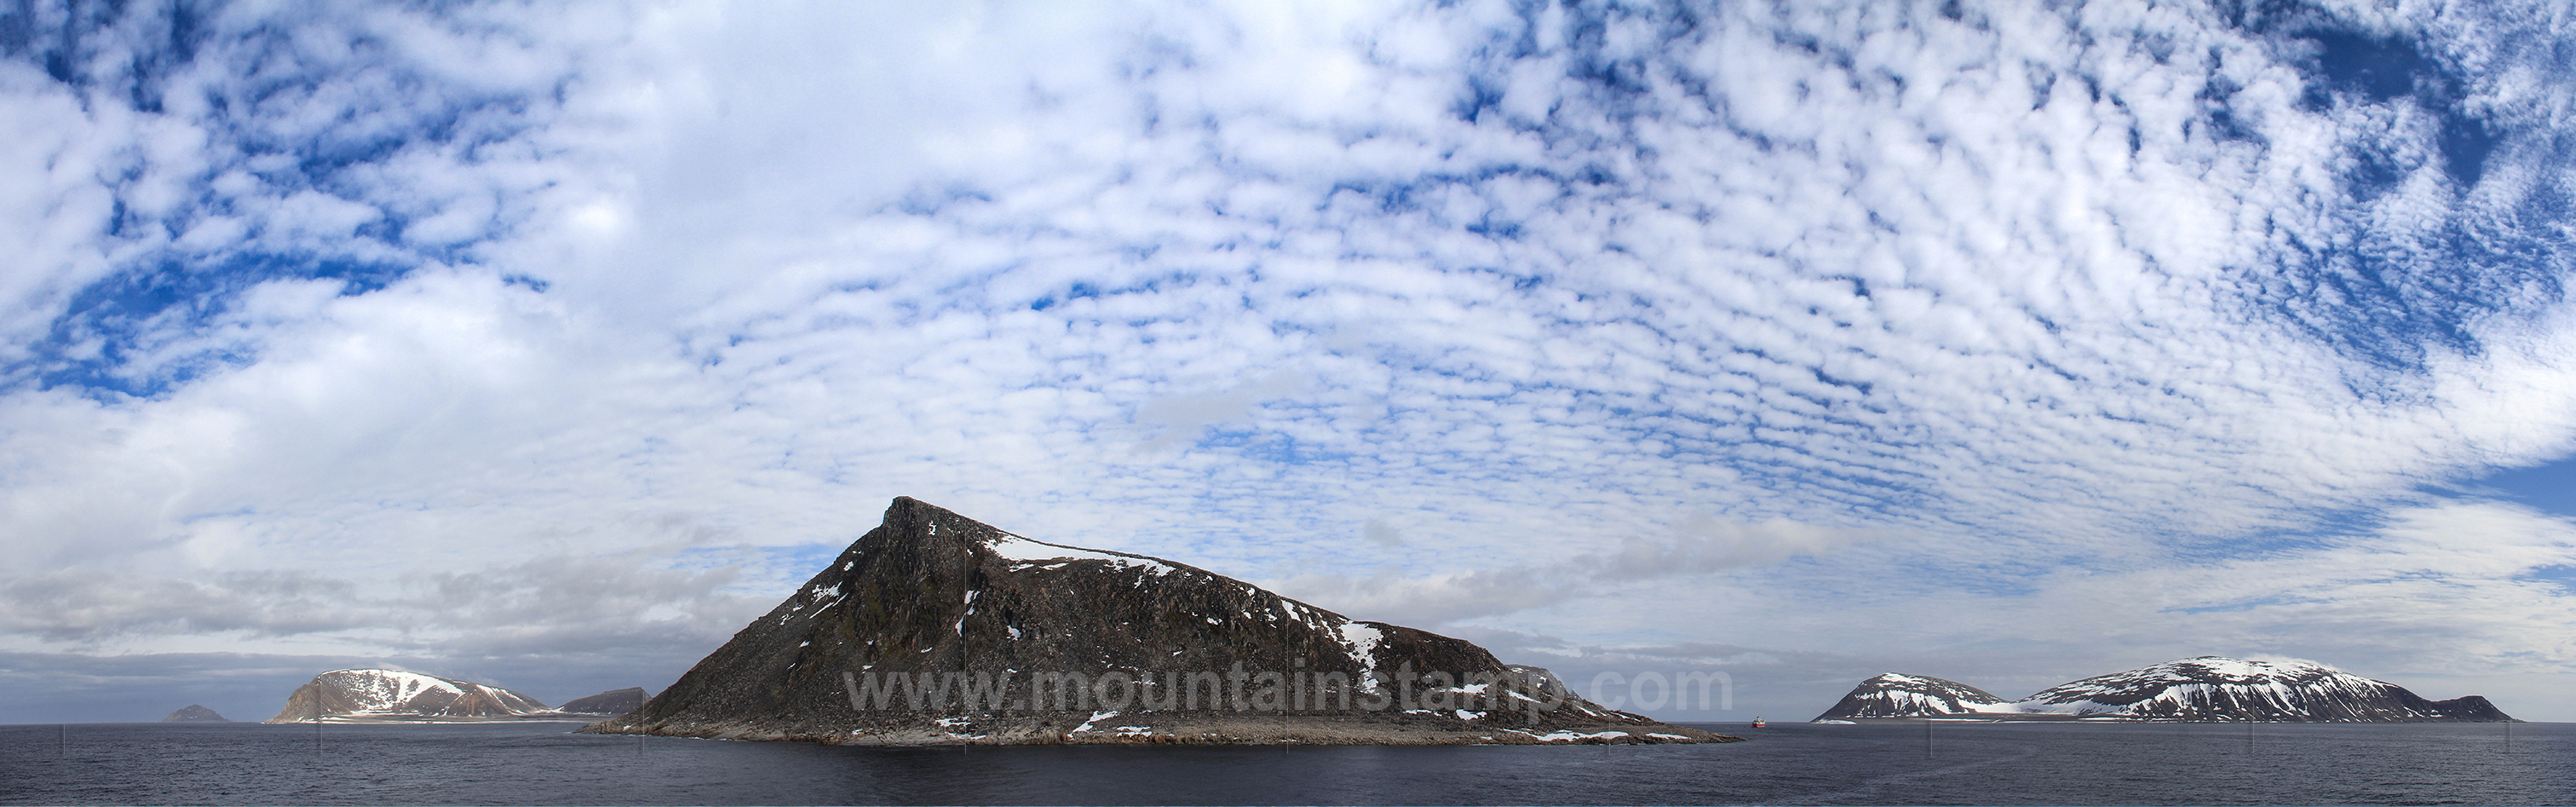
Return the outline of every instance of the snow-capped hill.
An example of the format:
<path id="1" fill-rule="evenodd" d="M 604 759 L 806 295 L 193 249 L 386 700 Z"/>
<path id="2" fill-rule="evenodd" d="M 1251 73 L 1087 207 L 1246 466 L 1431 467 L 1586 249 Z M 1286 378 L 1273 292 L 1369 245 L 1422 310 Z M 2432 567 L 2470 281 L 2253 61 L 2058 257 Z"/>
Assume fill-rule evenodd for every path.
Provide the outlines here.
<path id="1" fill-rule="evenodd" d="M 1939 678 L 1887 673 L 1863 681 L 1819 719 L 1854 718 L 1912 717 L 1928 715 L 1965 715 L 2011 710 L 2010 703 L 1979 688 Z"/>
<path id="2" fill-rule="evenodd" d="M 2307 662 L 2257 661 L 2210 656 L 2178 660 L 2058 685 L 2014 702 L 1982 702 L 1955 694 L 1959 690 L 1992 699 L 1981 690 L 1939 679 L 1889 674 L 1868 680 L 1818 719 L 1972 716 L 1994 719 L 2123 719 L 2188 722 L 2492 722 L 2513 720 L 2479 695 L 2431 702 L 2399 686 Z"/>
<path id="3" fill-rule="evenodd" d="M 309 722 L 324 718 L 469 717 L 514 717 L 551 712 L 544 704 L 514 691 L 472 682 L 398 670 L 380 669 L 345 669 L 322 673 L 292 693 L 284 709 L 267 723 Z"/>
<path id="4" fill-rule="evenodd" d="M 2398 686 L 2307 662 L 2271 662 L 2212 657 L 2178 660 L 2072 682 L 2041 691 L 2015 704 L 2020 711 L 2084 716 L 2105 715 L 2152 720 L 2298 722 L 2396 722 L 2506 719 L 2481 697 L 2434 703 Z"/>

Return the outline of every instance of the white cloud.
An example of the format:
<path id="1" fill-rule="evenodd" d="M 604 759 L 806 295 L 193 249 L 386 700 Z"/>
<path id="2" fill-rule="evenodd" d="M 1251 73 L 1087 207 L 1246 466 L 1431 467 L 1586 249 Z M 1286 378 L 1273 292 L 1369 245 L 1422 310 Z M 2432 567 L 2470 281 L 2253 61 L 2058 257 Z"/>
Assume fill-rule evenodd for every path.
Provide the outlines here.
<path id="1" fill-rule="evenodd" d="M 703 623 L 801 575 L 781 558 L 854 539 L 890 495 L 916 495 L 1028 535 L 1165 555 L 1282 586 L 1354 616 L 1458 621 L 1604 644 L 1718 642 L 1809 651 L 1850 639 L 1851 614 L 1883 614 L 1953 643 L 2032 641 L 2096 653 L 2105 637 L 2220 635 L 2254 649 L 2300 619 L 2346 627 L 2360 648 L 2412 642 L 2440 618 L 2507 624 L 2445 605 L 2464 589 L 2544 610 L 2560 595 L 2516 581 L 2556 544 L 2465 552 L 2414 523 L 2547 532 L 2540 516 L 2417 502 L 2415 488 L 2569 452 L 2570 348 L 2556 251 L 2459 270 L 2443 234 L 2466 229 L 2555 247 L 2554 222 L 2513 223 L 2526 201 L 2562 190 L 2538 137 L 2502 139 L 2475 189 L 2446 179 L 2441 139 L 2460 113 L 2545 133 L 2568 93 L 2489 29 L 2392 17 L 2368 23 L 2464 66 L 2455 109 L 2329 92 L 2296 43 L 2182 8 L 1990 6 L 1957 23 L 1926 7 L 1531 10 L 1510 6 L 851 6 L 753 13 L 717 2 L 421 11 L 234 8 L 186 63 L 140 78 L 123 73 L 160 23 L 145 11 L 81 39 L 96 85 L 74 89 L 14 60 L 0 65 L 6 242 L 27 260 L 0 278 L 13 386 L 0 405 L 0 512 L 16 535 L 0 576 L 36 588 L 150 562 L 158 585 L 233 604 L 224 575 L 298 574 L 360 586 L 430 569 L 520 569 L 609 559 Z M 25 606 L 7 613 L 18 649 L 121 630 L 181 642 L 141 614 L 95 618 Z M 2442 641 L 2489 670 L 2564 663 L 2565 625 L 2535 640 L 2477 627 Z M 264 630 L 361 656 L 370 636 L 320 625 Z M 501 608 L 485 616 L 548 636 L 610 628 Z M 185 304 L 74 302 L 78 292 L 159 288 Z M 2377 512 L 2399 527 L 2316 533 L 2321 515 Z M 730 563 L 749 564 L 726 601 L 688 588 Z M 2359 603 L 2413 603 L 2422 621 L 2368 625 Z M 2363 158 L 2390 160 L 2396 182 L 2356 188 Z M 2316 601 L 2174 616 L 2270 596 Z M 163 100 L 149 109 L 102 89 L 119 81 Z"/>
<path id="2" fill-rule="evenodd" d="M 46 321 L 75 291 L 109 272 L 114 257 L 92 248 L 91 239 L 108 225 L 116 202 L 112 192 L 94 181 L 112 159 L 118 137 L 112 121 L 102 122 L 83 114 L 72 94 L 49 85 L 42 73 L 31 67 L 13 62 L 0 65 L 0 97 L 5 97 L 13 112 L 1 121 L 0 161 L 7 178 L 0 186 L 0 221 L 8 222 L 0 236 L 15 251 L 12 260 L 21 268 L 0 274 L 0 323 L 6 323 L 6 339 L 0 339 L 0 361 L 23 361 L 28 345 L 43 334 Z"/>

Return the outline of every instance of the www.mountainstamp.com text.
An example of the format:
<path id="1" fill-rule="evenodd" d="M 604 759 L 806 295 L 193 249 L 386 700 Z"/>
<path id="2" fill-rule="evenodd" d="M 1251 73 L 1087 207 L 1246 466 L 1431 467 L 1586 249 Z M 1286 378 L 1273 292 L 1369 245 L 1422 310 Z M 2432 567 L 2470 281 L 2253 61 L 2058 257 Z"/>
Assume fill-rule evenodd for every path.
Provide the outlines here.
<path id="1" fill-rule="evenodd" d="M 889 672 L 845 671 L 841 674 L 853 710 L 1059 711 L 1108 710 L 1269 712 L 1494 711 L 1551 712 L 1580 700 L 1556 679 L 1485 671 L 1462 674 L 1438 671 L 1416 672 L 1408 666 L 1356 675 L 1337 671 L 1251 671 L 1238 664 L 1225 671 L 981 672 L 953 671 Z M 1731 710 L 1733 683 L 1724 671 L 1688 671 L 1670 675 L 1652 671 L 1630 674 L 1604 671 L 1592 680 L 1593 702 L 1607 709 Z"/>

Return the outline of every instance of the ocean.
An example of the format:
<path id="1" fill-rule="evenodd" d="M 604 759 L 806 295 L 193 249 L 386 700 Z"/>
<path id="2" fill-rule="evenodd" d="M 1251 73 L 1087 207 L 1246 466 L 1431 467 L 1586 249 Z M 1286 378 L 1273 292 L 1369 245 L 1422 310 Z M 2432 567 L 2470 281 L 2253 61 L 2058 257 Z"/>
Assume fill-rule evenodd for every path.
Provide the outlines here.
<path id="1" fill-rule="evenodd" d="M 1673 746 L 1222 747 L 1104 746 L 872 748 L 572 734 L 570 723 L 312 727 L 235 724 L 0 725 L 0 803 L 101 804 L 1740 804 L 2576 804 L 2576 723 L 2490 724 L 2255 725 L 2136 724 L 1803 725 L 1690 724 L 1751 738 L 1743 743 Z"/>

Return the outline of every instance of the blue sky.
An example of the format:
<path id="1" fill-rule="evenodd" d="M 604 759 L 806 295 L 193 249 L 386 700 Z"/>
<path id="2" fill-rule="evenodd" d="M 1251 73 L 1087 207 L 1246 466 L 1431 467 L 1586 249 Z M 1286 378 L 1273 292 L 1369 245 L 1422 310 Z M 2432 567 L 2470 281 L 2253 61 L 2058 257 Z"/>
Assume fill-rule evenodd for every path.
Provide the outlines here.
<path id="1" fill-rule="evenodd" d="M 1039 539 L 1167 556 L 1341 611 L 1448 632 L 1560 672 L 1726 670 L 1738 709 L 1673 718 L 1805 717 L 1875 672 L 1934 674 L 2014 696 L 2077 677 L 2202 653 L 2313 659 L 2445 697 L 2480 692 L 2521 717 L 2575 720 L 2576 312 L 2569 307 L 2568 24 L 2553 6 L 2129 4 L 1161 3 L 758 6 L 677 0 L 409 7 L 283 2 L 0 10 L 0 533 L 0 721 L 150 719 L 193 700 L 255 718 L 321 668 L 379 662 L 514 687 L 551 703 L 625 685 L 659 689 L 908 494 Z"/>

